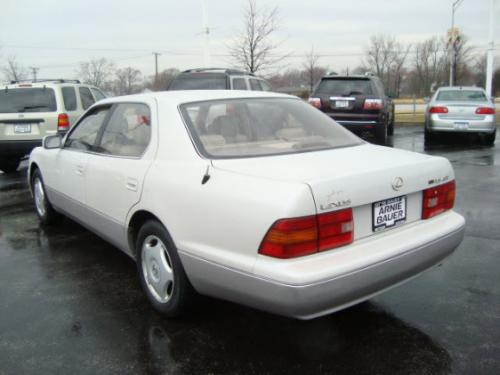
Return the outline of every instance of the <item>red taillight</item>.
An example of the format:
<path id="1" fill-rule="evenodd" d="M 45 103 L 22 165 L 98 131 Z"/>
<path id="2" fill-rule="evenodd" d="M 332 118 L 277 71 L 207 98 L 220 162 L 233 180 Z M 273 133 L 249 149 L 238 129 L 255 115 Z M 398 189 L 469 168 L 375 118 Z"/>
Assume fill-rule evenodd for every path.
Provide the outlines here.
<path id="1" fill-rule="evenodd" d="M 63 113 L 58 115 L 58 131 L 67 131 L 69 128 L 70 123 L 69 122 L 69 118 L 67 114 Z"/>
<path id="2" fill-rule="evenodd" d="M 447 210 L 452 209 L 454 205 L 456 185 L 455 186 L 455 181 L 451 181 L 442 185 L 427 189 L 423 191 L 422 219 L 427 219 L 437 215 Z"/>
<path id="3" fill-rule="evenodd" d="M 313 98 L 309 98 L 308 102 L 313 106 L 316 108 L 320 109 L 321 107 L 321 99 L 319 98 L 315 98 L 311 97 Z"/>
<path id="4" fill-rule="evenodd" d="M 443 106 L 434 106 L 430 108 L 429 112 L 432 113 L 439 114 L 443 114 L 448 113 L 448 108 Z"/>
<path id="5" fill-rule="evenodd" d="M 378 110 L 382 109 L 383 105 L 383 103 L 381 99 L 365 99 L 365 101 L 363 107 L 364 110 Z"/>
<path id="6" fill-rule="evenodd" d="M 476 114 L 485 115 L 489 115 L 489 114 L 493 115 L 495 114 L 495 110 L 494 108 L 486 107 L 478 107 L 475 112 Z"/>
<path id="7" fill-rule="evenodd" d="M 269 230 L 263 240 L 259 249 L 259 253 L 265 255 L 278 258 L 290 258 L 302 256 L 330 249 L 348 244 L 353 241 L 353 230 L 352 209 L 348 209 L 317 215 L 298 218 L 284 219 L 276 221 Z"/>

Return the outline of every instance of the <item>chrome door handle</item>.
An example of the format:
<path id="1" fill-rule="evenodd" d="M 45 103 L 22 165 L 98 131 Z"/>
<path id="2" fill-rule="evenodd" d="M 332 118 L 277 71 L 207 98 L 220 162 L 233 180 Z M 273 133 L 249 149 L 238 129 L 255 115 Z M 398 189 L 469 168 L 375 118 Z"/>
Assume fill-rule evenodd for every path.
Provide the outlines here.
<path id="1" fill-rule="evenodd" d="M 128 178 L 126 184 L 126 188 L 129 190 L 133 191 L 137 191 L 138 189 L 138 182 L 137 180 L 132 178 Z"/>

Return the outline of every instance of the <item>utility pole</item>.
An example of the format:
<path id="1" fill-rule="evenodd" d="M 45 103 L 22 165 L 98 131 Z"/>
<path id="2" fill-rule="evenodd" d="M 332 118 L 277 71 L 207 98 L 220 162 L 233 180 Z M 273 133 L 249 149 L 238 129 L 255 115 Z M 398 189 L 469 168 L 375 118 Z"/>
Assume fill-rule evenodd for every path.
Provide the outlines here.
<path id="1" fill-rule="evenodd" d="M 32 71 L 33 77 L 33 81 L 36 82 L 37 80 L 37 74 L 39 70 L 39 68 L 37 67 L 30 67 L 30 68 Z"/>
<path id="2" fill-rule="evenodd" d="M 161 54 L 157 52 L 153 52 L 153 54 L 155 57 L 155 88 L 158 83 L 158 56 L 161 55 Z"/>
<path id="3" fill-rule="evenodd" d="M 203 24 L 204 44 L 204 64 L 206 68 L 210 67 L 211 63 L 210 48 L 209 44 L 210 40 L 210 29 L 208 25 L 208 18 L 205 0 L 202 0 L 202 20 Z"/>
<path id="4" fill-rule="evenodd" d="M 487 60 L 486 83 L 486 88 L 487 95 L 491 96 L 493 95 L 492 90 L 493 65 L 493 55 L 495 47 L 494 44 L 494 16 L 496 1 L 494 0 L 490 0 L 490 7 L 489 30 L 489 47 L 487 53 Z"/>
<path id="5" fill-rule="evenodd" d="M 458 30 L 455 30 L 454 22 L 455 20 L 455 11 L 461 4 L 465 0 L 455 0 L 452 4 L 452 11 L 451 28 L 448 33 L 448 38 L 450 54 L 450 69 L 449 82 L 449 86 L 453 86 L 454 82 L 454 72 L 455 58 L 456 60 L 455 53 L 456 53 L 455 48 L 455 44 L 457 40 L 458 34 Z"/>

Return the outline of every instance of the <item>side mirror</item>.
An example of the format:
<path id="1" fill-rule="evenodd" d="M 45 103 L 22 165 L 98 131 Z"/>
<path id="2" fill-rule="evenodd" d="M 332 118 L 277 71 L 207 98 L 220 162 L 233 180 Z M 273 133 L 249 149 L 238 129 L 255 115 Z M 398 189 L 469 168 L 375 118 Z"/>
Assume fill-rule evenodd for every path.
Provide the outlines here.
<path id="1" fill-rule="evenodd" d="M 48 149 L 54 149 L 61 148 L 62 146 L 62 137 L 59 133 L 55 135 L 45 136 L 42 142 L 43 148 Z"/>
<path id="2" fill-rule="evenodd" d="M 426 104 L 430 102 L 430 97 L 424 97 L 423 99 Z"/>

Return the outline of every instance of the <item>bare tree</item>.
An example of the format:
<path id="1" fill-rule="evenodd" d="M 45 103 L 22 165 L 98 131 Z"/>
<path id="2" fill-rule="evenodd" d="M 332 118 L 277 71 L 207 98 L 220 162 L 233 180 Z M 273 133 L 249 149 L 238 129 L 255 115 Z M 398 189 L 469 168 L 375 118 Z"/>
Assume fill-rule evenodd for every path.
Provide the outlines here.
<path id="1" fill-rule="evenodd" d="M 455 74 L 454 73 L 455 80 L 454 85 L 460 85 L 471 84 L 474 79 L 470 66 L 472 62 L 473 58 L 474 47 L 469 44 L 468 39 L 464 34 L 460 34 L 456 41 L 452 47 L 454 50 L 454 56 L 453 67 Z"/>
<path id="2" fill-rule="evenodd" d="M 432 37 L 415 45 L 415 54 L 413 59 L 414 75 L 413 83 L 415 94 L 424 95 L 429 95 L 433 88 L 443 85 L 446 78 L 446 69 L 447 61 L 445 51 L 445 46 L 442 40 L 436 37 Z"/>
<path id="3" fill-rule="evenodd" d="M 152 91 L 157 91 L 166 90 L 169 85 L 174 78 L 180 73 L 180 70 L 176 68 L 170 68 L 164 70 L 158 74 L 158 78 L 155 82 L 155 75 L 149 77 L 145 80 L 144 87 Z"/>
<path id="4" fill-rule="evenodd" d="M 369 46 L 366 52 L 364 65 L 367 69 L 379 76 L 387 90 L 398 95 L 400 91 L 400 88 L 404 71 L 404 66 L 412 45 L 404 45 L 391 36 L 385 35 L 377 35 L 371 37 Z"/>
<path id="5" fill-rule="evenodd" d="M 276 63 L 278 59 L 272 57 L 272 53 L 279 45 L 273 42 L 271 38 L 278 28 L 278 8 L 258 8 L 255 0 L 248 0 L 247 6 L 244 12 L 244 27 L 240 33 L 229 47 L 229 53 L 236 63 L 252 73 L 265 69 Z"/>
<path id="6" fill-rule="evenodd" d="M 84 83 L 90 84 L 105 90 L 110 90 L 112 85 L 112 79 L 115 68 L 114 63 L 110 61 L 105 58 L 99 58 L 97 59 L 92 59 L 88 61 L 81 62 L 77 73 Z"/>
<path id="7" fill-rule="evenodd" d="M 28 75 L 27 69 L 18 62 L 16 56 L 10 56 L 7 60 L 6 64 L 2 70 L 4 74 L 6 80 L 11 81 L 16 81 L 26 79 Z"/>
<path id="8" fill-rule="evenodd" d="M 312 92 L 315 84 L 326 72 L 326 68 L 322 67 L 318 65 L 319 55 L 315 54 L 313 46 L 311 49 L 305 56 L 305 60 L 303 64 L 303 74 L 308 83 L 310 92 Z"/>
<path id="9" fill-rule="evenodd" d="M 118 69 L 115 73 L 115 92 L 119 95 L 127 95 L 135 93 L 140 92 L 141 88 L 140 84 L 141 80 L 141 72 L 138 70 L 131 67 L 127 67 L 122 69 Z"/>

